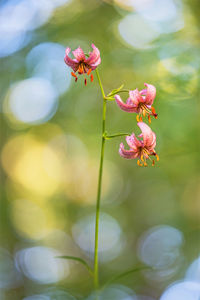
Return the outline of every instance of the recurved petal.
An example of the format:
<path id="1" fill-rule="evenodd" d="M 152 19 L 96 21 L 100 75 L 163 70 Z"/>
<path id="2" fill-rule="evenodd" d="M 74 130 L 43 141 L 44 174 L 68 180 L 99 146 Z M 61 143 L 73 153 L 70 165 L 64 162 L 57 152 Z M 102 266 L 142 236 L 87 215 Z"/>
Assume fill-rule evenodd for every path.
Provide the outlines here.
<path id="1" fill-rule="evenodd" d="M 95 70 L 97 67 L 101 62 L 101 58 L 99 56 L 99 58 L 94 64 L 90 64 L 90 68 L 93 70 Z"/>
<path id="2" fill-rule="evenodd" d="M 142 95 L 146 95 L 147 91 L 147 89 L 144 89 L 140 91 L 141 96 Z"/>
<path id="3" fill-rule="evenodd" d="M 114 96 L 117 104 L 120 108 L 121 109 L 124 111 L 134 113 L 132 112 L 137 112 L 137 108 L 132 104 L 130 104 L 124 103 L 119 95 L 116 95 Z"/>
<path id="4" fill-rule="evenodd" d="M 124 147 L 123 143 L 120 144 L 119 152 L 120 156 L 124 157 L 122 158 L 130 159 L 134 159 L 138 157 L 138 153 L 133 150 L 125 150 Z"/>
<path id="5" fill-rule="evenodd" d="M 152 132 L 151 128 L 146 124 L 143 122 L 138 122 L 137 124 L 141 130 L 142 131 L 143 143 L 144 147 L 152 147 L 152 144 L 155 143 L 156 139 L 156 136 L 154 132 Z"/>
<path id="6" fill-rule="evenodd" d="M 139 146 L 140 147 L 141 147 L 141 143 L 140 142 L 136 137 L 134 133 L 133 132 L 131 136 L 126 136 L 126 141 L 129 147 L 135 151 L 137 151 Z"/>
<path id="7" fill-rule="evenodd" d="M 145 83 L 144 84 L 147 88 L 145 100 L 145 104 L 150 105 L 152 105 L 156 96 L 156 89 L 153 85 Z"/>
<path id="8" fill-rule="evenodd" d="M 86 63 L 92 67 L 92 66 L 96 68 L 100 63 L 101 61 L 100 56 L 100 52 L 98 48 L 93 44 L 91 45 L 93 49 L 92 53 L 91 51 L 89 55 L 89 56 L 85 61 Z"/>
<path id="9" fill-rule="evenodd" d="M 149 150 L 150 151 L 154 150 L 154 149 L 156 146 L 156 136 L 154 132 L 152 132 L 153 134 L 153 140 L 151 146 L 150 144 L 148 148 Z"/>
<path id="10" fill-rule="evenodd" d="M 138 106 L 139 103 L 144 102 L 144 100 L 140 93 L 138 89 L 134 89 L 136 90 L 129 91 L 129 95 L 134 105 Z"/>
<path id="11" fill-rule="evenodd" d="M 76 72 L 78 68 L 78 61 L 72 59 L 68 56 L 71 50 L 70 48 L 66 48 L 66 54 L 64 58 L 65 63 L 70 67 Z"/>
<path id="12" fill-rule="evenodd" d="M 72 52 L 74 56 L 77 60 L 78 61 L 84 61 L 85 59 L 85 55 L 81 47 L 79 47 L 73 51 Z"/>

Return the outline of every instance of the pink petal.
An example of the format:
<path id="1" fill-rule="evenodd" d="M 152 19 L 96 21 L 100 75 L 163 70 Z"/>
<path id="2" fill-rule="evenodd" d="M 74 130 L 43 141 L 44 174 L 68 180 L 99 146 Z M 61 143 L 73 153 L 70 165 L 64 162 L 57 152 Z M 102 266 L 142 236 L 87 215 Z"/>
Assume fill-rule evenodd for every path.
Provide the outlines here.
<path id="1" fill-rule="evenodd" d="M 81 62 L 79 61 L 84 61 L 85 59 L 85 55 L 82 49 L 82 48 L 79 47 L 73 51 L 72 52 L 74 56 L 77 60 L 77 61 Z"/>
<path id="2" fill-rule="evenodd" d="M 135 151 L 137 151 L 140 146 L 141 148 L 141 144 L 140 141 L 136 138 L 134 133 L 130 136 L 126 136 L 126 141 L 129 147 Z"/>
<path id="3" fill-rule="evenodd" d="M 95 70 L 97 67 L 101 62 L 101 58 L 99 56 L 99 58 L 94 64 L 90 64 L 90 68 L 93 70 Z"/>
<path id="4" fill-rule="evenodd" d="M 78 69 L 78 65 L 79 65 L 78 61 L 72 59 L 67 55 L 69 54 L 71 50 L 70 48 L 66 48 L 66 54 L 64 58 L 65 63 L 70 67 L 72 68 L 75 73 Z"/>
<path id="5" fill-rule="evenodd" d="M 138 157 L 138 153 L 132 150 L 125 150 L 124 147 L 123 143 L 120 144 L 119 152 L 120 156 L 124 157 L 122 158 L 131 159 L 136 159 L 134 158 Z"/>
<path id="6" fill-rule="evenodd" d="M 143 122 L 138 122 L 137 124 L 141 130 L 142 131 L 142 135 L 143 139 L 144 147 L 151 147 L 154 142 L 155 144 L 155 140 L 156 136 L 154 132 L 152 132 L 151 128 L 146 124 Z"/>
<path id="7" fill-rule="evenodd" d="M 144 84 L 147 88 L 145 100 L 145 104 L 150 105 L 152 105 L 156 96 L 156 89 L 153 85 L 145 83 Z"/>
<path id="8" fill-rule="evenodd" d="M 137 112 L 137 108 L 134 107 L 132 103 L 132 105 L 130 104 L 124 103 L 119 95 L 116 95 L 114 96 L 117 104 L 123 111 L 129 112 L 133 113 L 131 112 Z"/>
<path id="9" fill-rule="evenodd" d="M 90 66 L 91 66 L 92 69 L 94 69 L 101 63 L 100 52 L 98 48 L 93 44 L 91 45 L 93 49 L 92 53 L 91 51 L 89 55 L 89 57 L 85 60 L 85 64 L 86 63 Z"/>
<path id="10" fill-rule="evenodd" d="M 154 132 L 152 132 L 153 134 L 153 139 L 152 144 L 148 146 L 148 149 L 150 152 L 153 151 L 156 146 L 156 136 Z"/>
<path id="11" fill-rule="evenodd" d="M 136 89 L 132 91 L 129 91 L 129 95 L 132 100 L 133 104 L 135 104 L 137 107 L 139 103 L 144 102 L 144 100 L 139 91 L 137 90 L 139 89 Z"/>
<path id="12" fill-rule="evenodd" d="M 144 89 L 140 91 L 141 96 L 142 95 L 146 95 L 147 91 L 148 90 Z"/>

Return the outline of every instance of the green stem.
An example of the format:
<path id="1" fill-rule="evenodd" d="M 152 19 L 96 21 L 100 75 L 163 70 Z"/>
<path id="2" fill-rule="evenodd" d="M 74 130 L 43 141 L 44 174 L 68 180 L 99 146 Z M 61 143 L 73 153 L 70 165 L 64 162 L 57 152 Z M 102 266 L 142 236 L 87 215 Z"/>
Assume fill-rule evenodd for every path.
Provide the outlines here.
<path id="1" fill-rule="evenodd" d="M 99 279 L 98 260 L 98 243 L 99 227 L 100 207 L 101 192 L 102 184 L 103 164 L 104 156 L 105 136 L 105 131 L 106 111 L 106 102 L 104 90 L 101 81 L 99 74 L 97 69 L 96 68 L 96 73 L 99 84 L 101 91 L 103 99 L 103 104 L 102 123 L 102 138 L 101 147 L 100 164 L 99 168 L 98 187 L 97 193 L 96 212 L 95 232 L 95 240 L 94 259 L 94 285 L 97 290 L 99 287 Z"/>
<path id="2" fill-rule="evenodd" d="M 106 135 L 105 133 L 105 139 L 111 139 L 117 137 L 126 136 L 130 136 L 130 134 L 128 133 L 117 133 L 119 134 L 110 135 Z"/>
<path id="3" fill-rule="evenodd" d="M 120 90 L 116 93 L 118 94 L 119 93 L 128 92 L 128 94 L 130 90 L 126 89 L 122 89 L 124 90 Z"/>

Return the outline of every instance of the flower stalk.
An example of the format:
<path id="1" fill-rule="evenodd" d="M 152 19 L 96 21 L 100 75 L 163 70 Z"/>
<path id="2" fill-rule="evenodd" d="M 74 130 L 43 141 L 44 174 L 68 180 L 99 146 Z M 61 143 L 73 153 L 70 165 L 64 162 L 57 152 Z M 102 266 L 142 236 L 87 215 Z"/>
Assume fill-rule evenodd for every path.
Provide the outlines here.
<path id="1" fill-rule="evenodd" d="M 67 259 L 72 259 L 79 262 L 86 267 L 86 268 L 94 278 L 94 286 L 97 293 L 97 298 L 98 300 L 99 284 L 99 255 L 98 251 L 99 239 L 100 205 L 101 199 L 103 171 L 105 144 L 106 140 L 113 139 L 111 138 L 126 136 L 126 141 L 129 147 L 128 151 L 125 149 L 123 143 L 120 144 L 119 151 L 120 156 L 127 159 L 137 159 L 138 166 L 147 166 L 147 162 L 149 159 L 154 167 L 155 163 L 155 159 L 160 160 L 155 150 L 156 142 L 156 135 L 147 124 L 143 122 L 142 118 L 148 117 L 149 124 L 151 121 L 151 115 L 157 120 L 157 115 L 155 109 L 152 105 L 156 96 L 156 88 L 150 84 L 144 83 L 145 87 L 143 90 L 139 91 L 138 89 L 132 90 L 125 89 L 123 84 L 106 95 L 101 81 L 99 73 L 97 68 L 101 62 L 100 51 L 93 43 L 91 46 L 93 50 L 86 55 L 80 46 L 72 52 L 74 57 L 73 60 L 69 55 L 71 49 L 67 46 L 64 61 L 74 71 L 70 73 L 75 79 L 75 83 L 81 75 L 84 79 L 84 84 L 87 85 L 87 80 L 86 76 L 90 76 L 90 81 L 93 82 L 93 76 L 92 72 L 95 70 L 97 78 L 100 88 L 103 100 L 102 119 L 101 149 L 97 193 L 96 207 L 95 230 L 94 261 L 94 266 L 93 270 L 82 258 L 71 256 L 61 256 L 58 258 Z M 139 139 L 134 134 L 124 133 L 119 133 L 108 135 L 106 131 L 106 109 L 107 101 L 112 101 L 114 100 L 120 109 L 129 113 L 136 113 L 137 124 L 141 130 L 141 134 L 138 135 Z M 139 269 L 136 268 L 125 272 L 114 278 L 115 280 L 134 272 Z M 119 93 L 128 93 L 128 97 L 125 103 L 120 97 Z"/>
<path id="2" fill-rule="evenodd" d="M 97 194 L 96 211 L 95 232 L 95 239 L 94 260 L 94 285 L 97 290 L 99 287 L 99 270 L 98 265 L 99 267 L 98 260 L 99 260 L 98 253 L 98 249 L 99 231 L 99 227 L 100 207 L 101 194 L 102 182 L 103 169 L 104 153 L 105 143 L 106 137 L 105 139 L 106 113 L 106 103 L 105 95 L 101 80 L 99 74 L 98 70 L 96 68 L 96 73 L 98 81 L 101 91 L 103 99 L 103 103 L 102 122 L 102 131 L 101 146 L 100 163 L 99 170 L 98 187 Z"/>

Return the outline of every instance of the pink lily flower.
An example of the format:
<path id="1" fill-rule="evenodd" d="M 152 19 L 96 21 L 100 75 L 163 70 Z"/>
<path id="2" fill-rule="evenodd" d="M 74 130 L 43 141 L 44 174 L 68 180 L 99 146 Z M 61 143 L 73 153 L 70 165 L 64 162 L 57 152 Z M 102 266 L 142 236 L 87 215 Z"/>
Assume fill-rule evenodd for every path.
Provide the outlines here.
<path id="1" fill-rule="evenodd" d="M 137 164 L 140 166 L 147 166 L 146 160 L 149 159 L 153 162 L 152 163 L 153 167 L 155 164 L 155 159 L 151 160 L 150 156 L 155 156 L 159 161 L 159 157 L 157 154 L 154 149 L 156 145 L 156 135 L 151 129 L 148 125 L 143 122 L 138 122 L 137 124 L 141 130 L 143 132 L 138 136 L 143 139 L 137 139 L 134 133 L 133 132 L 131 136 L 126 136 L 126 141 L 128 145 L 130 148 L 129 150 L 125 150 L 123 143 L 120 144 L 119 153 L 121 156 L 127 159 L 134 159 L 138 158 Z"/>
<path id="2" fill-rule="evenodd" d="M 71 73 L 72 76 L 75 77 L 75 81 L 79 80 L 76 74 L 77 70 L 79 75 L 84 74 L 90 75 L 91 71 L 95 70 L 100 63 L 101 63 L 100 52 L 98 48 L 93 44 L 91 46 L 94 50 L 88 54 L 90 55 L 86 58 L 86 57 L 82 49 L 82 48 L 79 47 L 73 51 L 72 52 L 75 58 L 73 59 L 69 57 L 69 54 L 71 50 L 68 46 L 66 49 L 66 54 L 64 58 L 65 63 L 74 70 Z M 91 77 L 91 83 L 93 80 L 93 74 L 91 74 L 90 79 Z M 85 81 L 85 85 L 87 84 L 87 80 L 85 77 L 84 83 Z"/>
<path id="3" fill-rule="evenodd" d="M 155 109 L 152 105 L 154 101 L 156 94 L 156 89 L 153 85 L 145 83 L 144 84 L 147 88 L 140 91 L 137 89 L 129 91 L 129 97 L 126 102 L 127 103 L 124 103 L 119 95 L 115 95 L 115 98 L 116 102 L 121 109 L 127 112 L 129 112 L 134 113 L 134 112 L 139 114 L 136 118 L 138 122 L 143 120 L 142 119 L 142 114 L 145 118 L 145 115 L 148 115 L 149 124 L 151 121 L 150 115 L 153 115 L 156 119 L 157 117 L 157 113 L 156 115 Z"/>

